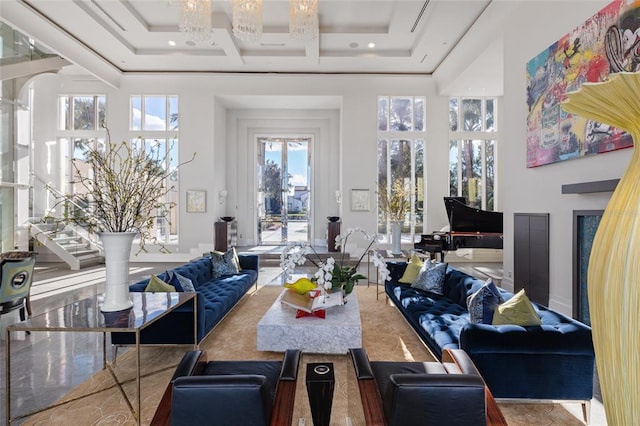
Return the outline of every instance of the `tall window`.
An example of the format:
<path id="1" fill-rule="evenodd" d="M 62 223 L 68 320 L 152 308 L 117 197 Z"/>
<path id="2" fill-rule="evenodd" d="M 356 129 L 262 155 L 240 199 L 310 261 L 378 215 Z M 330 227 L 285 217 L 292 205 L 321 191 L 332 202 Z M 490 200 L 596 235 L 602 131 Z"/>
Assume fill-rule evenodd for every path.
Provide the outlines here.
<path id="1" fill-rule="evenodd" d="M 424 183 L 425 147 L 425 97 L 378 97 L 378 184 L 385 187 L 390 191 L 394 183 L 400 180 L 405 188 L 410 192 L 410 207 L 405 216 L 402 226 L 403 234 L 412 241 L 415 234 L 423 233 L 425 187 Z M 383 234 L 390 233 L 390 223 L 378 208 L 378 233 Z"/>
<path id="2" fill-rule="evenodd" d="M 76 160 L 80 173 L 87 175 L 93 172 L 83 163 L 86 158 L 85 152 L 88 147 L 93 149 L 104 150 L 105 146 L 105 132 L 103 128 L 106 116 L 106 96 L 102 94 L 92 94 L 72 95 L 67 94 L 58 96 L 58 128 L 59 132 L 58 143 L 62 167 L 60 168 L 61 176 L 61 184 L 59 190 L 63 193 L 76 193 L 87 192 L 82 185 L 72 183 L 78 181 L 77 171 L 72 167 L 72 160 Z M 47 208 L 55 203 L 55 196 L 50 194 Z"/>
<path id="3" fill-rule="evenodd" d="M 170 205 L 170 213 L 168 219 L 158 215 L 155 226 L 155 237 L 164 244 L 177 243 L 178 233 L 179 175 L 177 168 L 179 161 L 179 141 L 178 136 L 179 120 L 178 97 L 163 95 L 135 95 L 130 97 L 130 143 L 143 144 L 146 151 L 157 153 L 159 158 L 163 160 L 163 164 L 157 164 L 160 168 L 171 171 L 165 183 L 166 187 L 171 189 L 161 202 Z"/>
<path id="4" fill-rule="evenodd" d="M 455 98 L 450 98 L 449 106 L 450 136 L 449 148 L 450 196 L 466 196 L 467 204 L 476 208 L 493 211 L 497 208 L 495 183 L 496 179 L 497 130 L 496 113 L 497 102 L 496 98 Z"/>
<path id="5" fill-rule="evenodd" d="M 106 99 L 104 95 L 63 95 L 58 97 L 58 130 L 87 130 L 89 131 L 101 129 L 105 119 Z"/>

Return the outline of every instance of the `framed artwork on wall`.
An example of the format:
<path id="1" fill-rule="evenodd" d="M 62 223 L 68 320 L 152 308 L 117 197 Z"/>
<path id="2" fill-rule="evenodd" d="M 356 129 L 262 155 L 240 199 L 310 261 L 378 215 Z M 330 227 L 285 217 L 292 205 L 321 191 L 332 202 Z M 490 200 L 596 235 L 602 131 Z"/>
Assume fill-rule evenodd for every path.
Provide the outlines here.
<path id="1" fill-rule="evenodd" d="M 206 190 L 188 190 L 186 193 L 187 212 L 206 212 Z"/>
<path id="2" fill-rule="evenodd" d="M 370 211 L 370 204 L 369 189 L 351 189 L 351 211 Z"/>

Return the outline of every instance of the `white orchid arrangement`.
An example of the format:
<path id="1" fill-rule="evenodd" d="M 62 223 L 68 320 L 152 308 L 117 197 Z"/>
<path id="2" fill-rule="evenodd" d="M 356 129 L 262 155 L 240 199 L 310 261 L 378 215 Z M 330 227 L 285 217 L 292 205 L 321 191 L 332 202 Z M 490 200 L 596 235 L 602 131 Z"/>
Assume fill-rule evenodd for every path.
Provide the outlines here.
<path id="1" fill-rule="evenodd" d="M 288 246 L 281 255 L 281 266 L 285 275 L 286 279 L 290 279 L 297 266 L 302 265 L 308 260 L 318 269 L 312 280 L 325 290 L 342 288 L 346 294 L 350 294 L 356 282 L 361 279 L 367 279 L 364 275 L 358 273 L 357 270 L 365 255 L 369 254 L 372 262 L 376 267 L 383 281 L 389 280 L 389 272 L 383 257 L 377 251 L 372 248 L 378 238 L 377 234 L 369 234 L 361 228 L 348 228 L 346 234 L 337 236 L 335 240 L 335 247 L 341 251 L 339 264 L 332 256 L 323 261 L 313 247 L 308 244 L 299 244 Z M 361 233 L 368 242 L 367 247 L 354 266 L 345 265 L 345 247 L 349 237 L 354 233 Z"/>

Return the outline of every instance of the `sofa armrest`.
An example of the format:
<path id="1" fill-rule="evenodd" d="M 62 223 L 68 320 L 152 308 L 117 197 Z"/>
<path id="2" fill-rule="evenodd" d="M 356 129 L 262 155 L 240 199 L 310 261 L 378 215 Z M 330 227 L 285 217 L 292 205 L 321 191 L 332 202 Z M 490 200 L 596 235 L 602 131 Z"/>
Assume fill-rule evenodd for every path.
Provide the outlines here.
<path id="1" fill-rule="evenodd" d="M 394 281 L 396 282 L 402 277 L 407 266 L 407 261 L 388 261 L 386 262 L 389 273 L 390 281 Z"/>
<path id="2" fill-rule="evenodd" d="M 383 408 L 383 402 L 365 350 L 362 348 L 353 348 L 348 350 L 353 363 L 360 394 L 365 420 L 366 426 L 382 426 L 386 424 Z"/>
<path id="3" fill-rule="evenodd" d="M 459 347 L 467 353 L 482 376 L 495 398 L 588 400 L 593 397 L 594 354 L 590 328 L 576 321 L 552 326 L 547 325 L 526 327 L 511 325 L 496 326 L 480 324 L 466 324 L 461 329 Z"/>
<path id="4" fill-rule="evenodd" d="M 256 254 L 238 253 L 238 257 L 241 269 L 249 269 L 259 271 L 259 256 Z"/>

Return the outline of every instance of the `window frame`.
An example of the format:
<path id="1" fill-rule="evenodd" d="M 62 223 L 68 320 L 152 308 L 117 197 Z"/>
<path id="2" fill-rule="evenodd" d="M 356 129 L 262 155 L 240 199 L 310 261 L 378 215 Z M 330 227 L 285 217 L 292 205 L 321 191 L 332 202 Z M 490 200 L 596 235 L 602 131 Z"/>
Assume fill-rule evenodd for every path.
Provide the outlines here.
<path id="1" fill-rule="evenodd" d="M 480 209 L 487 210 L 488 206 L 487 185 L 487 152 L 488 142 L 493 142 L 493 211 L 497 211 L 499 203 L 498 178 L 499 144 L 499 133 L 498 118 L 499 98 L 494 96 L 482 97 L 478 96 L 462 97 L 449 97 L 449 115 L 450 119 L 449 126 L 449 172 L 450 178 L 452 173 L 451 148 L 453 143 L 457 142 L 457 171 L 456 175 L 457 181 L 456 193 L 452 194 L 452 181 L 449 179 L 449 196 L 463 196 L 463 170 L 462 161 L 464 153 L 465 142 L 471 142 L 480 141 L 481 171 L 480 181 L 482 186 L 481 204 Z M 460 129 L 464 128 L 463 111 L 463 103 L 467 100 L 481 100 L 480 120 L 482 129 L 476 131 Z M 487 131 L 487 106 L 488 102 L 492 102 L 493 106 L 492 116 L 493 124 L 491 129 Z M 458 105 L 455 116 L 457 121 L 456 128 L 452 129 L 451 117 L 454 117 L 452 106 L 454 99 Z"/>
<path id="2" fill-rule="evenodd" d="M 426 143 L 427 139 L 426 120 L 426 96 L 381 96 L 377 97 L 376 107 L 377 111 L 377 119 L 376 123 L 377 133 L 377 175 L 376 182 L 380 183 L 380 144 L 385 142 L 385 156 L 386 184 L 388 189 L 392 182 L 390 178 L 393 174 L 391 168 L 391 147 L 393 143 L 408 143 L 410 148 L 410 169 L 409 173 L 410 179 L 409 185 L 410 197 L 409 223 L 405 220 L 402 227 L 404 237 L 408 235 L 412 242 L 417 234 L 424 233 L 426 206 L 426 169 L 427 165 L 426 158 Z M 391 119 L 391 109 L 394 99 L 410 99 L 411 105 L 411 123 L 410 130 L 390 130 L 392 126 Z M 391 231 L 389 218 L 382 224 L 380 220 L 380 212 L 378 199 L 376 197 L 376 220 L 378 233 L 390 241 Z M 416 100 L 420 101 L 422 105 L 421 110 L 422 116 L 421 120 L 422 130 L 415 130 L 416 118 Z M 416 173 L 418 166 L 417 160 L 418 144 L 421 144 L 422 154 L 422 176 L 418 177 Z M 422 189 L 421 197 L 423 205 L 418 209 L 418 199 L 416 191 L 420 188 Z M 422 211 L 422 220 L 418 224 L 418 210 Z M 387 102 L 385 110 L 381 111 L 381 101 Z M 382 125 L 382 119 L 386 120 L 386 126 Z M 422 185 L 417 181 L 422 178 Z M 380 130 L 381 126 L 387 130 Z"/>

